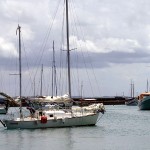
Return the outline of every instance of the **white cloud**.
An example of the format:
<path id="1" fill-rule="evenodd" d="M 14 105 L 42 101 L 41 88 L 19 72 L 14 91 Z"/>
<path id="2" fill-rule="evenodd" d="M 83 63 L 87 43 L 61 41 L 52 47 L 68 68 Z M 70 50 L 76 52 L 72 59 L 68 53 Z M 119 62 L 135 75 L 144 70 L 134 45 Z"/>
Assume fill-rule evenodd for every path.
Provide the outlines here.
<path id="1" fill-rule="evenodd" d="M 22 35 L 25 40 L 33 40 L 35 37 L 34 38 L 35 34 L 32 30 L 29 25 L 25 24 L 23 24 L 21 25 L 22 29 L 21 28 L 22 32 Z"/>
<path id="2" fill-rule="evenodd" d="M 100 48 L 99 48 L 101 52 L 106 53 L 114 51 L 122 52 L 126 52 L 131 53 L 135 52 L 135 50 L 141 48 L 141 46 L 138 42 L 138 41 L 130 39 L 113 38 L 105 38 L 101 40 L 100 39 L 99 44 Z"/>
<path id="3" fill-rule="evenodd" d="M 1 36 L 0 39 L 0 49 L 1 57 L 10 57 L 10 55 L 15 57 L 19 56 L 18 55 L 17 51 L 13 43 L 6 41 L 5 42 L 5 38 L 4 40 Z"/>
<path id="4" fill-rule="evenodd" d="M 75 36 L 71 36 L 70 39 L 70 44 L 72 45 L 76 43 L 77 47 L 78 48 L 82 48 L 82 50 L 87 51 L 87 50 L 91 52 L 98 53 L 108 53 L 113 51 L 120 52 L 127 52 L 132 53 L 136 51 L 134 50 L 141 48 L 141 46 L 138 42 L 138 41 L 130 39 L 113 38 L 104 38 L 98 41 L 97 39 L 97 45 L 92 41 L 88 40 L 82 41 L 84 40 L 80 40 Z"/>
<path id="5" fill-rule="evenodd" d="M 70 44 L 73 48 L 74 46 L 72 45 L 76 45 L 77 46 L 77 50 L 78 48 L 83 50 L 84 51 L 88 51 L 86 50 L 93 52 L 99 52 L 99 50 L 97 46 L 96 47 L 95 43 L 89 40 L 82 41 L 84 40 L 79 39 L 75 36 L 71 36 L 70 39 Z"/>

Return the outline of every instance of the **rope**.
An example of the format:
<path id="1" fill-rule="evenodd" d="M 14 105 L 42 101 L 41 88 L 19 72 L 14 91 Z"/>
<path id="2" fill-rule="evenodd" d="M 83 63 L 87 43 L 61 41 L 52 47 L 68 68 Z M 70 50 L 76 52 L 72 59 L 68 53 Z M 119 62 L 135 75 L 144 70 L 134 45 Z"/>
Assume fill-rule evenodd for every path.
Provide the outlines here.
<path id="1" fill-rule="evenodd" d="M 99 117 L 99 118 L 96 122 L 96 123 L 100 121 L 100 120 L 103 116 L 104 115 L 103 113 L 101 117 Z"/>

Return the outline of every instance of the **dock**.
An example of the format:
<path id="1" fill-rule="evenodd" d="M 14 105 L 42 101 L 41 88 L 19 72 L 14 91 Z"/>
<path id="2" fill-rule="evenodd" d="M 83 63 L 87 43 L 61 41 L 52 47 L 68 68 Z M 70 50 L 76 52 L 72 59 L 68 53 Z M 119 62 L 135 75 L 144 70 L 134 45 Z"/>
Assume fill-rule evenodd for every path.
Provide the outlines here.
<path id="1" fill-rule="evenodd" d="M 94 103 L 103 103 L 105 105 L 125 105 L 125 101 L 126 102 L 128 98 L 124 97 L 117 96 L 113 97 L 95 97 L 93 98 L 89 97 L 82 99 L 84 98 L 73 98 L 73 99 L 75 102 L 76 103 L 79 105 L 88 105 Z"/>

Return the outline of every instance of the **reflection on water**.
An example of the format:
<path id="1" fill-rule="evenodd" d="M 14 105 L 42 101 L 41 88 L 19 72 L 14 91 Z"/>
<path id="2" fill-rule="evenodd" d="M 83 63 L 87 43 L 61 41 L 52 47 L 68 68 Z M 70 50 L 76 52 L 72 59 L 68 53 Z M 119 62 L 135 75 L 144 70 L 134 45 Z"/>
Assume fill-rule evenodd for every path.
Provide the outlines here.
<path id="1" fill-rule="evenodd" d="M 96 126 L 91 127 L 85 127 L 63 128 L 51 129 L 19 130 L 7 130 L 0 124 L 0 146 L 2 150 L 17 150 L 15 149 L 22 150 L 62 150 L 79 150 L 83 149 L 90 150 L 96 149 L 107 150 L 149 150 L 150 145 L 149 141 L 150 137 L 150 111 L 139 111 L 137 106 L 127 106 L 121 105 L 123 106 L 106 106 L 106 112 L 97 124 Z M 3 117 L 5 116 L 0 116 Z"/>

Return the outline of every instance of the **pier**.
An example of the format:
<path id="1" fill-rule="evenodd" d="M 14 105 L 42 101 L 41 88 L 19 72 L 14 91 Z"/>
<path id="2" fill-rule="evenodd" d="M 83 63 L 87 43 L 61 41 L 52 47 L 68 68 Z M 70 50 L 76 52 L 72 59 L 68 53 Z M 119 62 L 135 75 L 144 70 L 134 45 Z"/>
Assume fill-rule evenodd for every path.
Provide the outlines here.
<path id="1" fill-rule="evenodd" d="M 94 103 L 103 103 L 105 105 L 125 105 L 125 102 L 128 101 L 128 98 L 124 97 L 117 96 L 113 97 L 97 97 L 93 98 L 89 97 L 82 99 L 84 98 L 73 98 L 73 99 L 75 102 L 76 103 L 80 105 L 88 105 Z"/>

